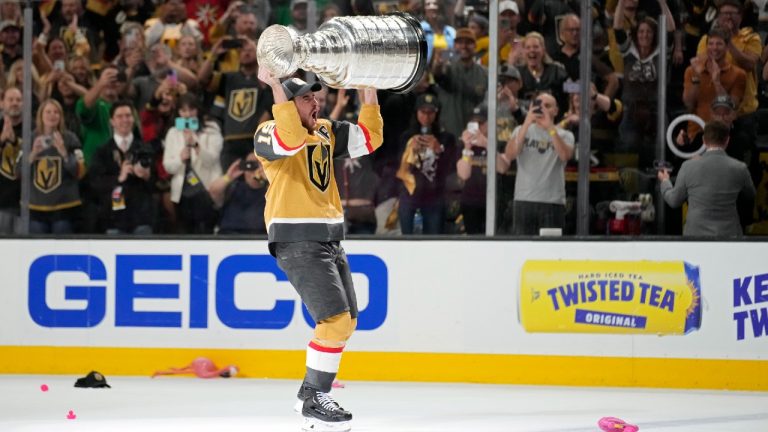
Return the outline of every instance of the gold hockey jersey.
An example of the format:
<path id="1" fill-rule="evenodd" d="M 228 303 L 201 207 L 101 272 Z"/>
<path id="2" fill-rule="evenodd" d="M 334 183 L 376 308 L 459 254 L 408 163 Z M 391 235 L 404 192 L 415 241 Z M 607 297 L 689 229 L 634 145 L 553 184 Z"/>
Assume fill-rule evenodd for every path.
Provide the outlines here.
<path id="1" fill-rule="evenodd" d="M 266 196 L 265 221 L 270 245 L 275 242 L 316 241 L 338 241 L 344 238 L 344 220 L 340 197 L 334 176 L 333 159 L 354 158 L 370 154 L 380 146 L 383 140 L 383 122 L 378 105 L 362 105 L 357 124 L 344 121 L 318 120 L 312 135 L 302 126 L 294 101 L 289 101 L 272 106 L 275 119 L 260 124 L 254 136 L 254 150 L 264 168 L 269 184 Z"/>

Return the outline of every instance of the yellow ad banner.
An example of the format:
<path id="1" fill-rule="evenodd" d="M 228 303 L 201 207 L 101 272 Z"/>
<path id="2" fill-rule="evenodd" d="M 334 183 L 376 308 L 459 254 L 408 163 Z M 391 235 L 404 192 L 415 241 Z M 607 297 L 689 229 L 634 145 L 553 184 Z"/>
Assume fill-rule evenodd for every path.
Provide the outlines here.
<path id="1" fill-rule="evenodd" d="M 527 332 L 644 334 L 670 335 L 681 335 L 699 329 L 701 322 L 699 268 L 682 261 L 602 261 L 529 260 L 523 265 L 519 296 L 519 311 L 521 324 Z"/>

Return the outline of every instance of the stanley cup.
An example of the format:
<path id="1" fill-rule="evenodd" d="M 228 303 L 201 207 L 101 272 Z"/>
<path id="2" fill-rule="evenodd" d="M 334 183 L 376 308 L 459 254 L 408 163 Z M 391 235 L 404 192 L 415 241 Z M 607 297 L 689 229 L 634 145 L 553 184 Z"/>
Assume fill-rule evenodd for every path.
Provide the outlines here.
<path id="1" fill-rule="evenodd" d="M 277 25 L 269 26 L 259 38 L 257 56 L 260 67 L 266 67 L 275 75 L 280 78 L 289 76 L 300 68 L 314 73 L 331 88 L 366 88 L 389 89 L 396 92 L 407 92 L 420 81 L 427 67 L 426 44 L 423 31 L 418 21 L 410 15 L 397 13 L 392 15 L 375 16 L 336 17 L 323 24 L 316 32 L 301 36 L 288 27 Z"/>

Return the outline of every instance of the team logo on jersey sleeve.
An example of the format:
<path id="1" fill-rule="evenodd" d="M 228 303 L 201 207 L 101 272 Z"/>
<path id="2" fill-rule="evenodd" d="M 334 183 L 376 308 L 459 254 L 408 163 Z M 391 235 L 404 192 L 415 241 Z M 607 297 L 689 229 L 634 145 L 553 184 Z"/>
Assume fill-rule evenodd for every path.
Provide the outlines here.
<path id="1" fill-rule="evenodd" d="M 331 178 L 331 145 L 326 142 L 306 144 L 309 179 L 313 185 L 317 187 L 320 191 L 325 192 L 328 188 Z"/>
<path id="2" fill-rule="evenodd" d="M 242 122 L 246 120 L 254 114 L 256 110 L 256 105 L 258 93 L 258 88 L 244 88 L 231 92 L 228 110 L 229 116 L 237 121 Z"/>
<path id="3" fill-rule="evenodd" d="M 36 165 L 36 169 L 34 175 L 34 184 L 37 189 L 45 193 L 48 193 L 54 190 L 61 184 L 62 178 L 62 159 L 59 157 L 45 157 L 40 159 Z"/>

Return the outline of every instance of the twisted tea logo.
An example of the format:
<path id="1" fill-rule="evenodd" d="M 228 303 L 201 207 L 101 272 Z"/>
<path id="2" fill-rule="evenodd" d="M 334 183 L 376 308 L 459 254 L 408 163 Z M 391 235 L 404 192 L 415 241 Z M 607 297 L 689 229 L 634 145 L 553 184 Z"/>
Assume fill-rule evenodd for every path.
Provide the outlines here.
<path id="1" fill-rule="evenodd" d="M 230 116 L 237 121 L 242 122 L 246 120 L 254 114 L 256 110 L 256 104 L 258 93 L 258 88 L 245 88 L 231 92 L 228 111 Z"/>
<path id="2" fill-rule="evenodd" d="M 317 187 L 322 192 L 327 191 L 331 177 L 331 144 L 326 142 L 307 144 L 306 148 L 309 179 L 313 185 Z"/>
<path id="3" fill-rule="evenodd" d="M 36 166 L 34 177 L 34 184 L 37 189 L 45 193 L 48 193 L 54 190 L 61 184 L 62 178 L 62 161 L 60 157 L 46 157 L 39 159 L 39 160 Z"/>

